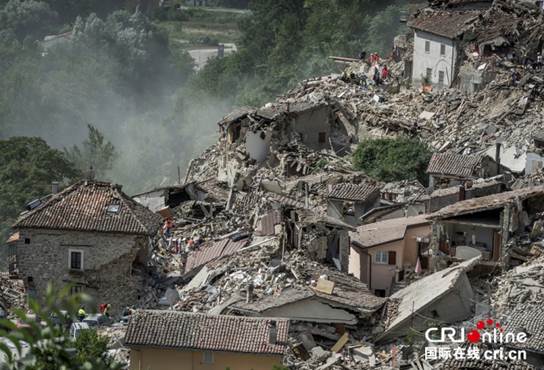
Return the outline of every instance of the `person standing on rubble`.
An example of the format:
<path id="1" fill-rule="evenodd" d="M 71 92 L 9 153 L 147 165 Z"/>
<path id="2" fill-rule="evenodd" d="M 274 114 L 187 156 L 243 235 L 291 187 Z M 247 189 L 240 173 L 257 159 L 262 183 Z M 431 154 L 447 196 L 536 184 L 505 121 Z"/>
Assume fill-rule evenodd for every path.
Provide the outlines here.
<path id="1" fill-rule="evenodd" d="M 386 65 L 384 65 L 381 71 L 381 80 L 384 81 L 389 77 L 389 71 Z"/>
<path id="2" fill-rule="evenodd" d="M 541 70 L 543 66 L 543 58 L 541 53 L 539 52 L 537 55 L 537 59 L 535 65 L 535 70 Z"/>
<path id="3" fill-rule="evenodd" d="M 375 65 L 374 70 L 373 80 L 376 85 L 380 85 L 381 81 L 380 80 L 380 71 L 377 65 L 376 67 Z"/>
<path id="4" fill-rule="evenodd" d="M 172 218 L 168 217 L 165 221 L 163 227 L 163 234 L 165 237 L 166 238 L 170 238 L 171 236 L 171 231 L 174 226 L 174 224 Z"/>

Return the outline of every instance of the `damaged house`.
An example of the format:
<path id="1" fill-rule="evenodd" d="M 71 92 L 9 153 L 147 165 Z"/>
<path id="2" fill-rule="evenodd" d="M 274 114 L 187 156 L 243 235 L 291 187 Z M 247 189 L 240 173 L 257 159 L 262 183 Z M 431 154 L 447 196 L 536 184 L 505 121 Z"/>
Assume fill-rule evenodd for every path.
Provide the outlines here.
<path id="1" fill-rule="evenodd" d="M 544 209 L 544 187 L 531 187 L 462 201 L 446 207 L 428 216 L 432 221 L 433 234 L 431 246 L 434 250 L 433 255 L 439 255 L 439 251 L 445 254 L 462 260 L 480 256 L 485 263 L 504 265 L 509 263 L 509 242 L 513 237 L 526 229 Z"/>
<path id="2" fill-rule="evenodd" d="M 495 176 L 500 173 L 499 166 L 491 157 L 484 155 L 464 155 L 451 152 L 433 154 L 428 166 L 427 171 L 429 175 L 429 185 L 430 189 L 444 188 L 457 185 L 461 185 L 470 180 L 474 180 L 480 178 L 487 178 Z"/>
<path id="3" fill-rule="evenodd" d="M 413 283 L 392 295 L 387 304 L 385 318 L 385 330 L 377 340 L 382 341 L 388 341 L 407 334 L 413 330 L 423 331 L 437 323 L 455 323 L 466 319 L 472 316 L 474 312 L 473 302 L 474 294 L 471 284 L 467 276 L 467 271 L 471 270 L 477 262 L 478 258 L 473 259 L 437 272 L 427 276 Z"/>
<path id="4" fill-rule="evenodd" d="M 335 324 L 351 326 L 357 326 L 360 322 L 369 320 L 373 314 L 379 310 L 384 304 L 384 299 L 374 296 L 368 289 L 366 285 L 354 278 L 330 269 L 323 269 L 314 273 L 317 283 L 315 287 L 294 287 L 285 289 L 278 295 L 267 296 L 255 301 L 249 300 L 237 303 L 228 309 L 239 314 L 253 316 L 286 318 L 292 321 L 298 321 L 319 324 Z"/>
<path id="5" fill-rule="evenodd" d="M 378 296 L 386 297 L 390 295 L 394 286 L 404 281 L 405 271 L 413 271 L 419 262 L 421 268 L 428 268 L 428 258 L 425 254 L 429 247 L 429 239 L 431 231 L 430 223 L 426 218 L 425 214 L 411 217 L 394 219 L 364 225 L 359 227 L 356 232 L 350 233 L 351 245 L 349 262 L 349 272 L 366 284 Z"/>
<path id="6" fill-rule="evenodd" d="M 15 257 L 18 274 L 24 277 L 29 289 L 40 295 L 44 293 L 49 282 L 58 287 L 72 283 L 72 292 L 86 292 L 98 303 L 109 302 L 115 312 L 138 301 L 144 285 L 146 263 L 152 248 L 152 238 L 160 227 L 161 218 L 123 193 L 120 186 L 104 182 L 88 181 L 81 181 L 56 194 L 30 211 L 23 213 L 13 227 L 20 234 L 15 246 Z"/>
<path id="7" fill-rule="evenodd" d="M 364 182 L 360 184 L 346 183 L 337 184 L 329 186 L 328 197 L 327 215 L 337 218 L 345 222 L 355 226 L 360 224 L 360 219 L 366 212 L 380 204 L 380 189 L 377 184 L 369 182 Z"/>

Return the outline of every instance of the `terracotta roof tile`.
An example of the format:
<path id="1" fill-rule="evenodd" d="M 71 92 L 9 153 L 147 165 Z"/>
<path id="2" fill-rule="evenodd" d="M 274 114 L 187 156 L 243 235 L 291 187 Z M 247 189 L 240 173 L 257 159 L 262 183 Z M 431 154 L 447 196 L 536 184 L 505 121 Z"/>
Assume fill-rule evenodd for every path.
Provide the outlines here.
<path id="1" fill-rule="evenodd" d="M 35 209 L 24 215 L 15 223 L 14 228 L 32 228 L 70 230 L 79 231 L 108 232 L 136 234 L 145 234 L 150 235 L 156 232 L 161 222 L 161 217 L 133 200 L 121 191 L 120 187 L 109 183 L 89 181 L 81 181 L 54 195 L 47 201 Z M 108 210 L 113 204 L 117 208 Z"/>
<path id="2" fill-rule="evenodd" d="M 369 199 L 373 196 L 379 196 L 379 187 L 374 184 L 366 183 L 358 184 L 346 183 L 342 183 L 333 185 L 329 191 L 328 197 L 330 198 L 354 201 L 365 201 Z"/>
<path id="3" fill-rule="evenodd" d="M 427 173 L 432 174 L 436 174 L 460 177 L 473 177 L 476 169 L 481 160 L 481 156 L 475 155 L 462 155 L 453 153 L 435 153 L 432 157 L 427 170 Z"/>
<path id="4" fill-rule="evenodd" d="M 220 258 L 232 255 L 240 249 L 246 246 L 249 240 L 248 239 L 244 239 L 237 241 L 233 241 L 228 238 L 214 242 L 206 243 L 199 249 L 189 254 L 185 267 L 185 273 L 188 273 L 195 269 L 219 258 Z"/>
<path id="5" fill-rule="evenodd" d="M 130 319 L 125 338 L 125 344 L 130 347 L 137 346 L 147 346 L 177 349 L 221 351 L 262 354 L 273 354 L 282 355 L 287 348 L 288 332 L 289 325 L 288 320 L 264 318 L 252 318 L 235 316 L 215 315 L 169 311 L 149 311 L 137 311 Z M 277 333 L 277 340 L 275 344 L 270 343 L 269 330 L 272 323 L 276 323 Z"/>

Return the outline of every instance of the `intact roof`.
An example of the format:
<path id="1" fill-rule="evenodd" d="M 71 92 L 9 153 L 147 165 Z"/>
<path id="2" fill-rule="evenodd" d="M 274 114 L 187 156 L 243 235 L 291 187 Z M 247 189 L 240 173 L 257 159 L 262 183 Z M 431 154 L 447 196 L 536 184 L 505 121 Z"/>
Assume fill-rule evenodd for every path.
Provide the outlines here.
<path id="1" fill-rule="evenodd" d="M 240 249 L 246 246 L 250 239 L 243 239 L 235 241 L 227 238 L 213 242 L 206 243 L 199 249 L 190 253 L 187 259 L 185 267 L 185 273 L 188 273 L 195 269 L 205 265 L 210 262 L 220 258 L 232 255 Z"/>
<path id="2" fill-rule="evenodd" d="M 364 225 L 358 227 L 356 232 L 351 232 L 350 235 L 351 240 L 355 242 L 357 246 L 364 248 L 368 248 L 403 239 L 408 228 L 412 226 L 431 224 L 427 219 L 427 215 L 419 215 L 417 216 L 407 217 L 391 219 Z"/>
<path id="3" fill-rule="evenodd" d="M 138 203 L 122 192 L 120 186 L 104 182 L 92 181 L 81 181 L 52 196 L 48 200 L 33 210 L 25 214 L 12 226 L 17 229 L 28 228 L 99 232 L 153 235 L 160 225 L 161 217 Z M 118 209 L 112 212 L 107 209 L 113 205 L 119 205 Z"/>
<path id="4" fill-rule="evenodd" d="M 505 328 L 506 332 L 511 332 L 515 334 L 521 332 L 527 333 L 528 340 L 524 343 L 510 344 L 510 345 L 536 352 L 544 353 L 544 310 L 540 306 L 531 308 L 523 307 L 517 309 L 504 317 L 501 321 Z"/>
<path id="5" fill-rule="evenodd" d="M 377 195 L 379 192 L 379 187 L 375 184 L 365 182 L 360 184 L 344 183 L 336 184 L 331 186 L 329 190 L 328 197 L 333 199 L 337 199 L 353 201 L 365 201 L 369 199 L 374 195 Z"/>
<path id="6" fill-rule="evenodd" d="M 289 320 L 265 318 L 253 318 L 236 316 L 212 315 L 172 311 L 161 311 L 147 310 L 134 312 L 131 316 L 125 337 L 125 344 L 129 347 L 145 346 L 175 349 L 220 351 L 245 353 L 282 355 L 285 351 L 288 338 Z M 269 338 L 270 326 L 275 324 L 277 329 L 277 344 L 270 343 Z"/>
<path id="7" fill-rule="evenodd" d="M 393 294 L 390 298 L 392 302 L 398 302 L 398 306 L 393 315 L 387 318 L 386 329 L 385 334 L 402 324 L 413 316 L 414 312 L 418 312 L 439 299 L 453 289 L 460 276 L 475 265 L 479 260 L 479 256 L 472 259 L 432 274 L 414 282 L 406 287 Z"/>
<path id="8" fill-rule="evenodd" d="M 467 29 L 471 22 L 478 18 L 482 11 L 442 11 L 426 9 L 418 13 L 408 22 L 408 26 L 414 29 L 424 31 L 451 39 L 454 39 L 463 34 Z"/>
<path id="9" fill-rule="evenodd" d="M 434 153 L 427 169 L 427 173 L 432 174 L 436 174 L 459 177 L 472 177 L 477 167 L 481 160 L 481 156 L 477 155 L 464 155 L 448 152 L 446 153 Z"/>
<path id="10" fill-rule="evenodd" d="M 461 215 L 502 208 L 510 204 L 516 203 L 532 197 L 544 195 L 544 186 L 537 186 L 535 187 L 529 187 L 515 190 L 462 201 L 456 203 L 445 207 L 438 211 L 428 216 L 431 220 L 438 220 Z"/>

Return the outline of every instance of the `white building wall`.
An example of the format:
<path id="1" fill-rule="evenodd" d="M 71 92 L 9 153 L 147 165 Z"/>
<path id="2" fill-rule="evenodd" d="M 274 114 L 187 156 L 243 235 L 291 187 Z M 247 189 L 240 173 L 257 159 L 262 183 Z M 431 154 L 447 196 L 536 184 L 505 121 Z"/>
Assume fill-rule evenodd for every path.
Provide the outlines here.
<path id="1" fill-rule="evenodd" d="M 434 87 L 439 87 L 439 81 L 440 71 L 444 72 L 444 87 L 450 87 L 453 81 L 455 66 L 455 61 L 457 57 L 457 52 L 455 44 L 453 40 L 422 31 L 414 30 L 414 46 L 413 67 L 412 82 L 414 87 L 418 87 L 421 84 L 422 76 L 426 76 L 428 68 L 432 69 L 431 82 Z M 445 55 L 441 55 L 441 44 L 445 45 Z M 430 41 L 430 48 L 428 52 L 426 50 L 426 41 Z"/>

